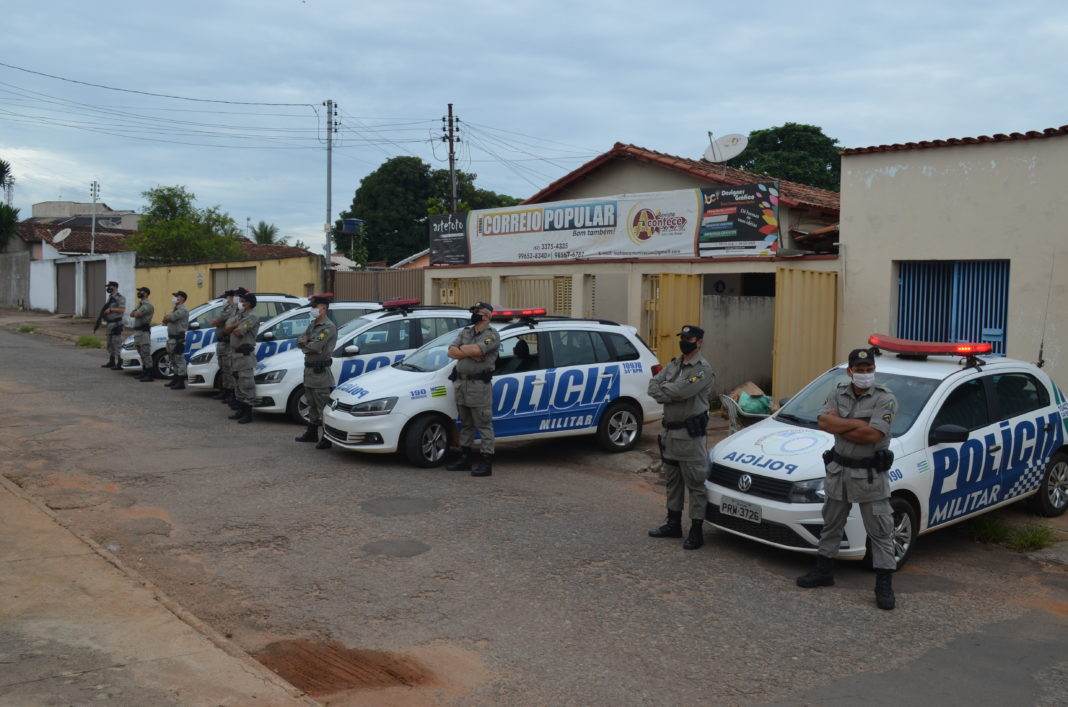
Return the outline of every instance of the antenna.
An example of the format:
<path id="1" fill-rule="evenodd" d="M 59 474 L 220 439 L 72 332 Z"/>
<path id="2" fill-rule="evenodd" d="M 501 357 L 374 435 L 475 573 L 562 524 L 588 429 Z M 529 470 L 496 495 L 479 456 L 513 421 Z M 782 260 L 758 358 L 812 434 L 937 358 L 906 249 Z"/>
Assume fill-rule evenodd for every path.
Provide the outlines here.
<path id="1" fill-rule="evenodd" d="M 1048 319 L 1048 313 L 1052 290 L 1056 251 L 1051 254 L 1051 271 L 1049 279 L 1049 283 L 1047 293 L 1047 301 L 1045 307 L 1040 345 L 1036 366 L 1040 368 L 1044 366 L 1045 361 L 1043 356 L 1044 352 L 1044 341 L 1046 333 L 1046 327 Z"/>
<path id="2" fill-rule="evenodd" d="M 725 162 L 741 154 L 747 146 L 748 138 L 744 135 L 735 133 L 722 136 L 713 140 L 711 131 L 709 131 L 710 146 L 704 152 L 703 159 L 714 163 Z"/>
<path id="3" fill-rule="evenodd" d="M 55 235 L 52 240 L 52 244 L 55 245 L 60 243 L 68 237 L 71 233 L 71 228 L 64 228 Z"/>

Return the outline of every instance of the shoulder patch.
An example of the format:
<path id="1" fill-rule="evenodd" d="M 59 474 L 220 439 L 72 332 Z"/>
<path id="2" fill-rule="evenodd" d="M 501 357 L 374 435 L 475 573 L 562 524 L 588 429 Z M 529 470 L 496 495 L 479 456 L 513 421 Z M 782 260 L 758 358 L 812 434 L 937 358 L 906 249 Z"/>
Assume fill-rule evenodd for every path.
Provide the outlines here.
<path id="1" fill-rule="evenodd" d="M 321 333 L 320 331 L 319 339 L 324 341 L 327 337 L 327 333 L 326 331 L 322 331 Z"/>
<path id="2" fill-rule="evenodd" d="M 487 336 L 484 340 L 484 344 L 487 345 L 491 345 L 493 342 L 493 337 L 489 336 Z"/>
<path id="3" fill-rule="evenodd" d="M 893 418 L 893 414 L 891 413 L 886 413 L 882 415 L 882 419 L 887 423 L 889 424 L 891 423 Z"/>

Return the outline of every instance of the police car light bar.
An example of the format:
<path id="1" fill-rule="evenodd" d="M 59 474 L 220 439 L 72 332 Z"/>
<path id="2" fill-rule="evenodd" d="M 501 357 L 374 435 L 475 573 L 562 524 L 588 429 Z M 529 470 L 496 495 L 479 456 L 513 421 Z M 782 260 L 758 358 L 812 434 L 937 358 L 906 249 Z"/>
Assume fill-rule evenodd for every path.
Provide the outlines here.
<path id="1" fill-rule="evenodd" d="M 868 343 L 883 350 L 900 354 L 923 355 L 949 355 L 972 356 L 992 353 L 993 345 L 988 342 L 979 343 L 969 342 L 954 343 L 950 342 L 925 342 L 903 339 L 881 334 L 874 334 L 869 337 Z"/>
<path id="2" fill-rule="evenodd" d="M 389 300 L 382 303 L 382 307 L 385 309 L 396 309 L 412 307 L 419 305 L 422 301 L 417 298 L 405 298 L 403 299 L 399 299 Z"/>
<path id="3" fill-rule="evenodd" d="M 496 320 L 505 320 L 517 318 L 526 318 L 538 316 L 545 316 L 547 312 L 546 308 L 528 308 L 522 309 L 496 310 L 492 312 L 491 319 Z"/>

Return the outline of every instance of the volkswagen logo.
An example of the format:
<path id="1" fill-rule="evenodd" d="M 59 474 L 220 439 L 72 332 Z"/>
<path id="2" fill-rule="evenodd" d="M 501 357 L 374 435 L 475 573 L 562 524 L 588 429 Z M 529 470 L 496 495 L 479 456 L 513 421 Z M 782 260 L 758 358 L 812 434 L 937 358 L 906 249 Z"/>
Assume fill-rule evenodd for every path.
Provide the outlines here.
<path id="1" fill-rule="evenodd" d="M 747 492 L 751 488 L 752 484 L 752 477 L 748 474 L 743 474 L 739 477 L 737 485 L 739 490 L 743 492 Z"/>

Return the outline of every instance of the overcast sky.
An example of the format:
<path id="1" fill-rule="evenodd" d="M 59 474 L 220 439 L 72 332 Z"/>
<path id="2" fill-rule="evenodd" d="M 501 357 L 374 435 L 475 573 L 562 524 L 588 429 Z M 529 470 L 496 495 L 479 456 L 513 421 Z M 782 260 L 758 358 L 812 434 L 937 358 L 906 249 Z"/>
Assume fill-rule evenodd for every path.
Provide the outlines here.
<path id="1" fill-rule="evenodd" d="M 389 155 L 413 154 L 444 167 L 439 121 L 451 100 L 462 125 L 461 167 L 478 173 L 480 186 L 524 197 L 620 140 L 694 158 L 707 146 L 707 133 L 745 132 L 791 121 L 815 124 L 847 146 L 1039 129 L 1068 123 L 1068 5 L 1062 2 L 975 3 L 959 1 L 882 3 L 878 11 L 856 2 L 570 2 L 513 0 L 492 2 L 190 1 L 175 3 L 4 0 L 0 31 L 0 62 L 86 82 L 193 98 L 299 105 L 271 106 L 192 102 L 94 88 L 0 67 L 0 158 L 11 162 L 16 179 L 15 203 L 27 217 L 32 203 L 52 199 L 88 200 L 89 181 L 100 179 L 103 200 L 114 208 L 141 208 L 141 191 L 159 184 L 186 184 L 204 205 L 219 204 L 243 226 L 246 217 L 278 223 L 284 234 L 320 248 L 325 210 L 325 151 L 322 142 L 322 100 L 337 100 L 342 124 L 334 165 L 334 215 L 347 206 L 360 179 Z"/>

